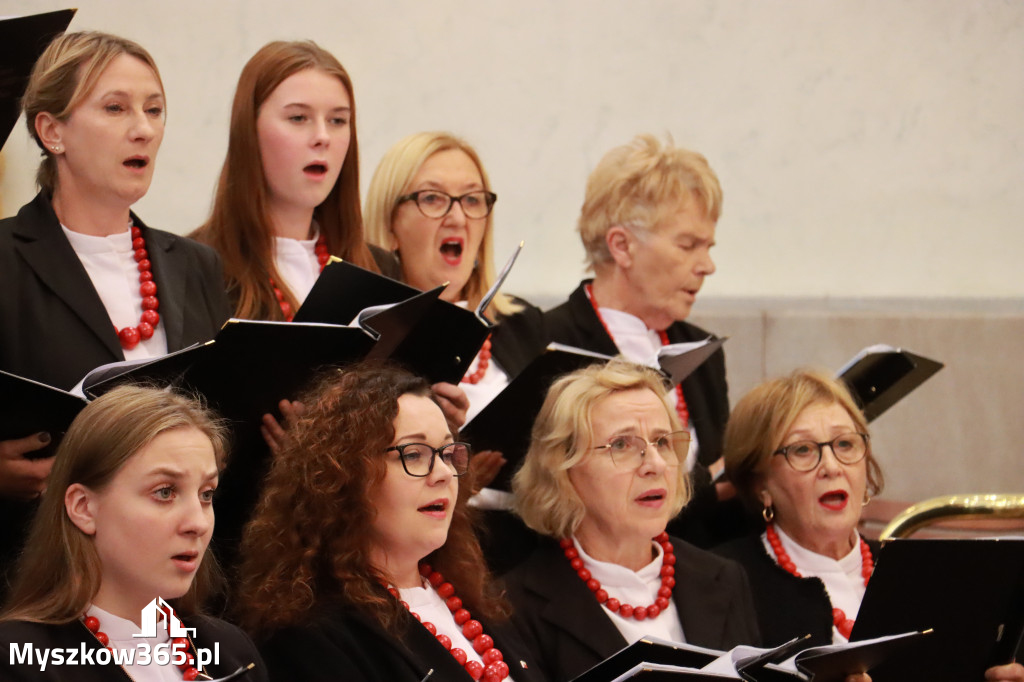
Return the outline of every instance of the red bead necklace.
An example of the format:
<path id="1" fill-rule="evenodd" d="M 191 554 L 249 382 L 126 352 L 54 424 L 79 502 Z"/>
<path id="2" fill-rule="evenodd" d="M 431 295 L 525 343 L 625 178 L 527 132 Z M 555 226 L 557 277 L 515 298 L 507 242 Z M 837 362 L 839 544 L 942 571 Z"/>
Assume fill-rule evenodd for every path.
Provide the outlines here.
<path id="1" fill-rule="evenodd" d="M 142 298 L 141 306 L 143 310 L 138 327 L 126 327 L 116 331 L 121 346 L 126 350 L 130 350 L 136 347 L 141 340 L 147 340 L 153 336 L 155 328 L 159 322 L 157 290 L 153 277 L 145 241 L 140 228 L 133 225 L 131 228 L 132 246 L 139 273 L 140 291 Z"/>
<path id="2" fill-rule="evenodd" d="M 492 343 L 490 334 L 481 347 L 478 359 L 477 369 L 470 374 L 465 375 L 462 381 L 469 384 L 477 384 L 485 375 L 490 363 Z"/>
<path id="3" fill-rule="evenodd" d="M 676 409 L 683 427 L 688 429 L 689 423 L 689 416 L 688 407 L 685 400 L 681 384 L 677 384 L 674 389 L 677 396 Z M 585 291 L 596 315 L 610 338 L 615 342 L 610 330 L 602 316 L 599 309 L 599 305 L 594 296 L 591 284 L 585 285 Z M 662 345 L 669 345 L 669 340 L 666 330 L 659 330 L 658 334 Z"/>
<path id="4" fill-rule="evenodd" d="M 676 560 L 673 547 L 666 532 L 663 532 L 653 539 L 659 543 L 663 551 L 663 558 L 661 570 L 661 583 L 656 601 L 647 607 L 622 604 L 617 599 L 610 597 L 602 587 L 600 582 L 592 577 L 590 571 L 584 567 L 584 563 L 570 538 L 561 539 L 559 544 L 572 567 L 593 593 L 597 601 L 613 612 L 617 612 L 624 618 L 633 618 L 639 621 L 656 618 L 661 612 L 668 607 L 675 581 L 674 577 Z"/>
<path id="5" fill-rule="evenodd" d="M 773 524 L 769 523 L 766 528 L 766 536 L 780 567 L 798 578 L 802 577 L 783 546 Z M 833 623 L 842 636 L 849 640 L 855 621 L 848 618 L 843 610 L 838 608 L 832 608 Z M 870 548 L 861 537 L 859 543 L 862 560 L 862 576 L 866 588 L 875 566 Z"/>
<path id="6" fill-rule="evenodd" d="M 461 599 L 456 596 L 454 586 L 444 580 L 443 576 L 426 563 L 420 563 L 419 572 L 445 601 L 447 607 L 452 614 L 454 622 L 462 628 L 463 635 L 471 642 L 474 649 L 480 656 L 483 662 L 468 660 L 466 652 L 458 647 L 453 648 L 451 639 L 443 634 L 438 634 L 436 626 L 429 622 L 422 621 L 421 617 L 411 610 L 408 603 L 402 600 L 399 591 L 392 586 L 388 586 L 388 591 L 445 647 L 474 680 L 482 680 L 486 682 L 500 682 L 509 676 L 509 665 L 504 662 L 502 652 L 494 646 L 493 638 L 483 632 L 482 624 L 478 620 L 473 620 L 469 611 L 463 607 Z"/>
<path id="7" fill-rule="evenodd" d="M 278 287 L 271 276 L 269 280 L 285 320 L 289 322 L 293 321 L 294 315 L 290 304 L 286 299 L 283 293 Z M 331 257 L 327 249 L 325 236 L 321 233 L 318 237 L 315 244 L 314 249 L 319 266 L 319 270 L 321 273 Z"/>
<path id="8" fill-rule="evenodd" d="M 183 679 L 187 681 L 196 680 L 200 672 L 196 666 L 196 659 L 194 647 L 189 639 L 185 637 L 176 637 L 171 640 L 170 656 L 174 657 L 177 652 L 184 652 L 185 662 L 176 665 L 183 671 Z M 94 616 L 84 616 L 83 621 L 85 626 L 103 646 L 112 651 L 109 646 L 109 636 L 100 630 L 100 620 Z"/>

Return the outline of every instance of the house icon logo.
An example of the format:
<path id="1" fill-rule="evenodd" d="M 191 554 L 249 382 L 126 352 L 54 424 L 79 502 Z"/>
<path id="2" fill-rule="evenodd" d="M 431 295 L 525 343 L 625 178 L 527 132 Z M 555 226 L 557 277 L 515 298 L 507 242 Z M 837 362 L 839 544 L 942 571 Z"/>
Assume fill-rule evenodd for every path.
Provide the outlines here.
<path id="1" fill-rule="evenodd" d="M 173 607 L 159 596 L 142 609 L 140 622 L 143 631 L 139 634 L 134 634 L 133 637 L 140 637 L 151 638 L 156 637 L 158 628 L 165 628 L 171 638 L 180 637 L 195 636 L 196 628 L 185 628 L 175 613 Z"/>

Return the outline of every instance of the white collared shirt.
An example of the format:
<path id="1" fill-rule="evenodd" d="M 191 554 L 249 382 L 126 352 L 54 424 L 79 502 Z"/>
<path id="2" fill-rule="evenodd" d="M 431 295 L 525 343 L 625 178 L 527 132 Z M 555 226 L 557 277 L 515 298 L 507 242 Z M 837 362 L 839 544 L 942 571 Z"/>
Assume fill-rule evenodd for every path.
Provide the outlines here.
<path id="1" fill-rule="evenodd" d="M 127 327 L 136 327 L 140 324 L 142 309 L 138 264 L 135 260 L 130 229 L 107 237 L 84 234 L 70 230 L 62 225 L 62 230 L 85 269 L 112 323 L 117 330 Z M 162 318 L 155 328 L 153 336 L 147 340 L 141 340 L 136 347 L 130 350 L 122 348 L 125 360 L 139 360 L 166 355 L 168 351 L 166 334 Z M 159 301 L 161 294 L 158 286 L 156 295 Z M 147 243 L 147 251 L 152 246 Z"/>
<path id="2" fill-rule="evenodd" d="M 318 278 L 321 270 L 315 251 L 316 242 L 319 237 L 319 229 L 315 229 L 312 239 L 304 240 L 274 236 L 274 262 L 276 270 L 286 285 L 296 297 L 298 304 L 302 304 Z"/>
<path id="3" fill-rule="evenodd" d="M 860 546 L 860 537 L 857 533 L 853 549 L 837 561 L 831 558 L 814 552 L 799 545 L 775 523 L 775 529 L 784 549 L 796 567 L 798 572 L 804 577 L 816 577 L 824 583 L 829 598 L 833 607 L 843 610 L 848 619 L 855 620 L 866 589 L 862 573 L 862 560 Z M 833 643 L 844 643 L 848 641 L 833 625 Z M 762 541 L 769 556 L 778 561 L 767 539 L 766 534 L 762 534 Z"/>
<path id="4" fill-rule="evenodd" d="M 656 555 L 650 563 L 637 571 L 612 563 L 595 560 L 584 551 L 577 539 L 573 536 L 573 543 L 591 577 L 599 581 L 610 598 L 618 599 L 620 603 L 646 607 L 654 603 L 661 585 L 661 571 L 664 553 L 659 543 L 651 542 Z M 668 607 L 660 612 L 656 618 L 639 621 L 634 618 L 625 618 L 601 605 L 601 610 L 612 622 L 629 645 L 646 636 L 652 636 L 676 642 L 685 642 L 685 636 L 673 598 L 670 597 Z"/>

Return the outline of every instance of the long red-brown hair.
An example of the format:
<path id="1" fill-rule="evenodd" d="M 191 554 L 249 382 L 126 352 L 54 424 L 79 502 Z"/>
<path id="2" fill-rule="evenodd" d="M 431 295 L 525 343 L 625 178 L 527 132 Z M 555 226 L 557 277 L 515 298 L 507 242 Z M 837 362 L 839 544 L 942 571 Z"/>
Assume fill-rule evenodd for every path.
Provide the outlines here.
<path id="1" fill-rule="evenodd" d="M 302 622 L 318 604 L 333 603 L 363 611 L 394 632 L 408 613 L 382 586 L 391 579 L 370 563 L 375 507 L 371 500 L 386 475 L 386 448 L 393 443 L 399 396 L 407 394 L 431 396 L 427 382 L 397 367 L 358 365 L 343 371 L 329 370 L 302 401 L 307 411 L 295 426 L 290 442 L 273 460 L 257 510 L 243 533 L 238 606 L 241 625 L 257 639 L 264 639 L 279 629 Z M 467 608 L 486 617 L 502 617 L 508 613 L 503 600 L 486 589 L 490 582 L 467 502 L 472 483 L 462 479 L 446 543 L 425 559 L 455 585 Z"/>
<path id="2" fill-rule="evenodd" d="M 363 236 L 358 168 L 357 120 L 353 87 L 348 73 L 333 55 L 310 41 L 290 42 L 277 41 L 266 44 L 246 64 L 240 76 L 232 107 L 228 150 L 219 180 L 210 219 L 190 236 L 213 247 L 221 256 L 229 295 L 236 305 L 235 315 L 242 318 L 279 320 L 284 318 L 270 281 L 274 280 L 294 311 L 299 308 L 297 298 L 285 285 L 275 268 L 273 256 L 273 230 L 268 217 L 268 189 L 258 141 L 256 120 L 261 106 L 279 85 L 290 76 L 305 69 L 315 68 L 338 78 L 346 89 L 351 102 L 350 139 L 348 150 L 339 178 L 323 203 L 316 207 L 314 216 L 326 241 L 329 252 L 364 268 L 378 271 Z"/>

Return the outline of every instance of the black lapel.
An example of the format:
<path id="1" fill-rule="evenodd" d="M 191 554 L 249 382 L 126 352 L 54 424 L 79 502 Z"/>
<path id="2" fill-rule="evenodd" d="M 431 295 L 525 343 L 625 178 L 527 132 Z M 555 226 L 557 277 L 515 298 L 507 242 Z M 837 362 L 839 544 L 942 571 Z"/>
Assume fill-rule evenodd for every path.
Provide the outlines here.
<path id="1" fill-rule="evenodd" d="M 34 200 L 19 211 L 15 227 L 16 247 L 19 253 L 43 283 L 68 306 L 70 310 L 84 322 L 115 358 L 123 359 L 123 354 L 112 322 L 84 267 L 63 232 L 47 196 L 41 192 Z"/>
<path id="2" fill-rule="evenodd" d="M 421 679 L 426 676 L 429 670 L 433 669 L 431 680 L 450 680 L 454 682 L 461 680 L 468 682 L 472 679 L 464 669 L 423 626 L 412 618 L 408 618 L 402 630 L 400 641 L 401 645 L 392 650 L 403 658 L 416 677 Z M 376 620 L 359 611 L 353 611 L 350 616 L 359 620 L 382 641 L 394 641 L 394 636 L 383 629 Z"/>
<path id="3" fill-rule="evenodd" d="M 588 349 L 610 356 L 617 356 L 620 352 L 604 325 L 598 316 L 585 290 L 586 285 L 592 284 L 592 280 L 584 280 L 569 297 L 569 302 L 574 325 L 584 332 L 593 345 L 588 347 Z"/>
<path id="4" fill-rule="evenodd" d="M 600 605 L 561 553 L 561 549 L 556 546 L 544 547 L 545 561 L 531 566 L 529 573 L 523 581 L 523 587 L 537 593 L 547 601 L 540 615 L 547 622 L 576 639 L 595 654 L 598 660 L 603 660 L 627 645 L 626 641 L 607 615 L 603 613 Z"/>
<path id="5" fill-rule="evenodd" d="M 712 648 L 720 648 L 731 596 L 720 583 L 720 572 L 701 558 L 691 546 L 673 541 L 676 557 L 676 583 L 673 589 L 673 597 L 687 643 Z"/>
<path id="6" fill-rule="evenodd" d="M 181 238 L 174 235 L 149 228 L 133 214 L 133 223 L 142 229 L 157 286 L 157 295 L 160 305 L 159 311 L 161 324 L 166 332 L 168 351 L 181 348 L 184 331 L 184 318 L 188 272 L 187 252 L 183 249 L 175 248 L 176 241 Z"/>

